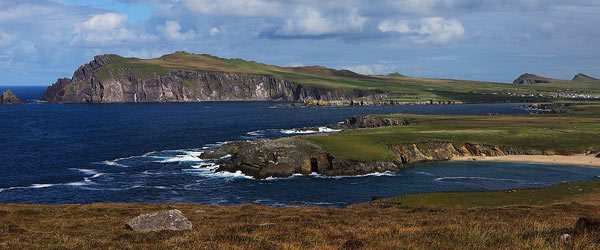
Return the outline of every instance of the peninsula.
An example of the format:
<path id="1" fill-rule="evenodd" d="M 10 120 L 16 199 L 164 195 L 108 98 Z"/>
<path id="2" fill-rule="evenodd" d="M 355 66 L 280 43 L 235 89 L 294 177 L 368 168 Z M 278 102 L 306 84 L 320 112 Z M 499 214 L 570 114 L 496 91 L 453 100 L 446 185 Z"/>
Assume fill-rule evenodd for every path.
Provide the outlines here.
<path id="1" fill-rule="evenodd" d="M 570 80 L 560 80 L 545 78 L 530 74 L 523 74 L 514 84 L 465 80 L 413 78 L 396 73 L 385 75 L 363 75 L 347 70 L 337 70 L 319 66 L 295 67 L 282 67 L 237 59 L 226 59 L 204 54 L 194 54 L 182 51 L 152 59 L 127 58 L 112 54 L 96 56 L 92 61 L 79 67 L 70 78 L 61 78 L 46 90 L 43 96 L 44 101 L 55 103 L 124 103 L 147 102 L 191 102 L 214 101 L 298 101 L 316 105 L 379 105 L 422 104 L 484 103 L 507 102 L 536 102 L 562 100 L 591 100 L 600 98 L 600 80 L 581 74 Z"/>
<path id="2" fill-rule="evenodd" d="M 230 159 L 221 161 L 219 171 L 235 172 L 240 171 L 255 178 L 286 177 L 296 174 L 308 174 L 315 173 L 331 176 L 359 175 L 389 171 L 394 172 L 411 164 L 425 162 L 454 160 L 498 160 L 600 166 L 600 140 L 597 135 L 600 134 L 600 103 L 555 104 L 533 105 L 539 107 L 553 107 L 554 111 L 547 114 L 525 115 L 413 115 L 409 114 L 373 115 L 355 117 L 331 128 L 346 128 L 341 132 L 324 135 L 306 136 L 258 141 L 242 141 L 226 144 L 216 151 L 208 153 L 203 157 L 221 157 L 227 154 L 231 155 Z"/>

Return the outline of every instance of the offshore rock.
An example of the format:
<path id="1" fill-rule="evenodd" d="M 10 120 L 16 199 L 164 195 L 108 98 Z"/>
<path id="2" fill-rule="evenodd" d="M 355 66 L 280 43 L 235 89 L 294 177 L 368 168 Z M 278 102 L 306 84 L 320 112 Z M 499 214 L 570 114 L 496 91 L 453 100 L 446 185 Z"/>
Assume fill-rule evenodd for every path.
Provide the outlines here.
<path id="1" fill-rule="evenodd" d="M 154 232 L 166 230 L 171 230 L 175 231 L 184 230 L 192 230 L 192 224 L 183 214 L 180 210 L 174 209 L 169 211 L 150 213 L 146 214 L 142 214 L 132 219 L 126 223 L 126 228 L 134 231 L 143 232 Z"/>
<path id="2" fill-rule="evenodd" d="M 9 90 L 7 90 L 1 95 L 0 96 L 0 105 L 3 104 L 7 105 L 14 104 L 22 104 L 23 102 Z"/>

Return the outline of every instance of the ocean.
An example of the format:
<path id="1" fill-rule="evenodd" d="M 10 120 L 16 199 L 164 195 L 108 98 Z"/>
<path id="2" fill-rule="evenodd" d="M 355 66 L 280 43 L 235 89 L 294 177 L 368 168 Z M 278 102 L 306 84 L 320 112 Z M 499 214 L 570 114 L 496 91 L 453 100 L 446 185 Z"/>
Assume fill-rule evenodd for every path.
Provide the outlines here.
<path id="1" fill-rule="evenodd" d="M 0 203 L 31 203 L 54 204 L 106 202 L 143 202 L 156 203 L 179 202 L 228 205 L 251 203 L 272 206 L 308 205 L 313 206 L 343 206 L 368 201 L 374 196 L 389 197 L 403 194 L 457 190 L 493 190 L 548 186 L 556 183 L 599 179 L 600 169 L 578 166 L 563 166 L 539 164 L 476 162 L 443 162 L 416 165 L 396 173 L 385 173 L 354 177 L 297 176 L 281 179 L 256 180 L 239 173 L 215 173 L 214 161 L 200 161 L 196 156 L 227 141 L 265 139 L 296 135 L 299 128 L 337 123 L 355 115 L 377 113 L 444 114 L 528 114 L 521 104 L 418 105 L 408 106 L 294 108 L 263 108 L 264 102 L 149 103 L 145 104 L 52 104 L 39 102 L 45 87 L 0 87 L 0 92 L 9 88 L 27 104 L 0 107 L 0 154 L 2 161 L 0 168 Z"/>

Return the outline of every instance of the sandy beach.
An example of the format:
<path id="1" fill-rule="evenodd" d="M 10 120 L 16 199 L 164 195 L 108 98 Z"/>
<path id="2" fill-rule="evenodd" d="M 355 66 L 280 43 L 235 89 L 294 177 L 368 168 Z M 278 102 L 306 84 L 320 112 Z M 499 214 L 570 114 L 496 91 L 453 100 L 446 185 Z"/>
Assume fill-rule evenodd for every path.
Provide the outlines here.
<path id="1" fill-rule="evenodd" d="M 480 156 L 458 157 L 452 159 L 452 161 L 483 161 L 506 162 L 513 162 L 536 163 L 552 164 L 569 165 L 578 165 L 587 166 L 600 167 L 600 158 L 598 158 L 593 155 L 573 155 L 569 156 L 559 155 L 511 155 L 507 156 L 498 156 L 492 157 Z"/>

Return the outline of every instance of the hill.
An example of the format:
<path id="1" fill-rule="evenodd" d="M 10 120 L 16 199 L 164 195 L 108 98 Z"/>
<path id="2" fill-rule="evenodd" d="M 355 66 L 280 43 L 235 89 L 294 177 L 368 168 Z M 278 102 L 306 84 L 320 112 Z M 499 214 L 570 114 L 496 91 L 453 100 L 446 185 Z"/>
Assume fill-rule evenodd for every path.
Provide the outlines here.
<path id="1" fill-rule="evenodd" d="M 93 61 L 78 68 L 71 78 L 62 78 L 47 89 L 43 99 L 48 102 L 71 103 L 156 102 L 240 101 L 267 100 L 301 101 L 310 100 L 374 100 L 380 102 L 394 101 L 408 103 L 433 102 L 446 102 L 471 103 L 537 101 L 580 98 L 576 96 L 558 96 L 567 90 L 579 94 L 584 93 L 594 96 L 600 96 L 600 85 L 590 83 L 586 81 L 550 81 L 539 84 L 525 86 L 514 84 L 464 80 L 413 78 L 396 73 L 387 75 L 363 75 L 347 70 L 337 70 L 319 66 L 295 67 L 282 67 L 237 59 L 226 59 L 204 54 L 195 54 L 184 52 L 176 52 L 158 58 L 150 59 L 126 58 L 112 54 L 96 56 Z M 562 82 L 577 82 L 566 87 Z"/>

